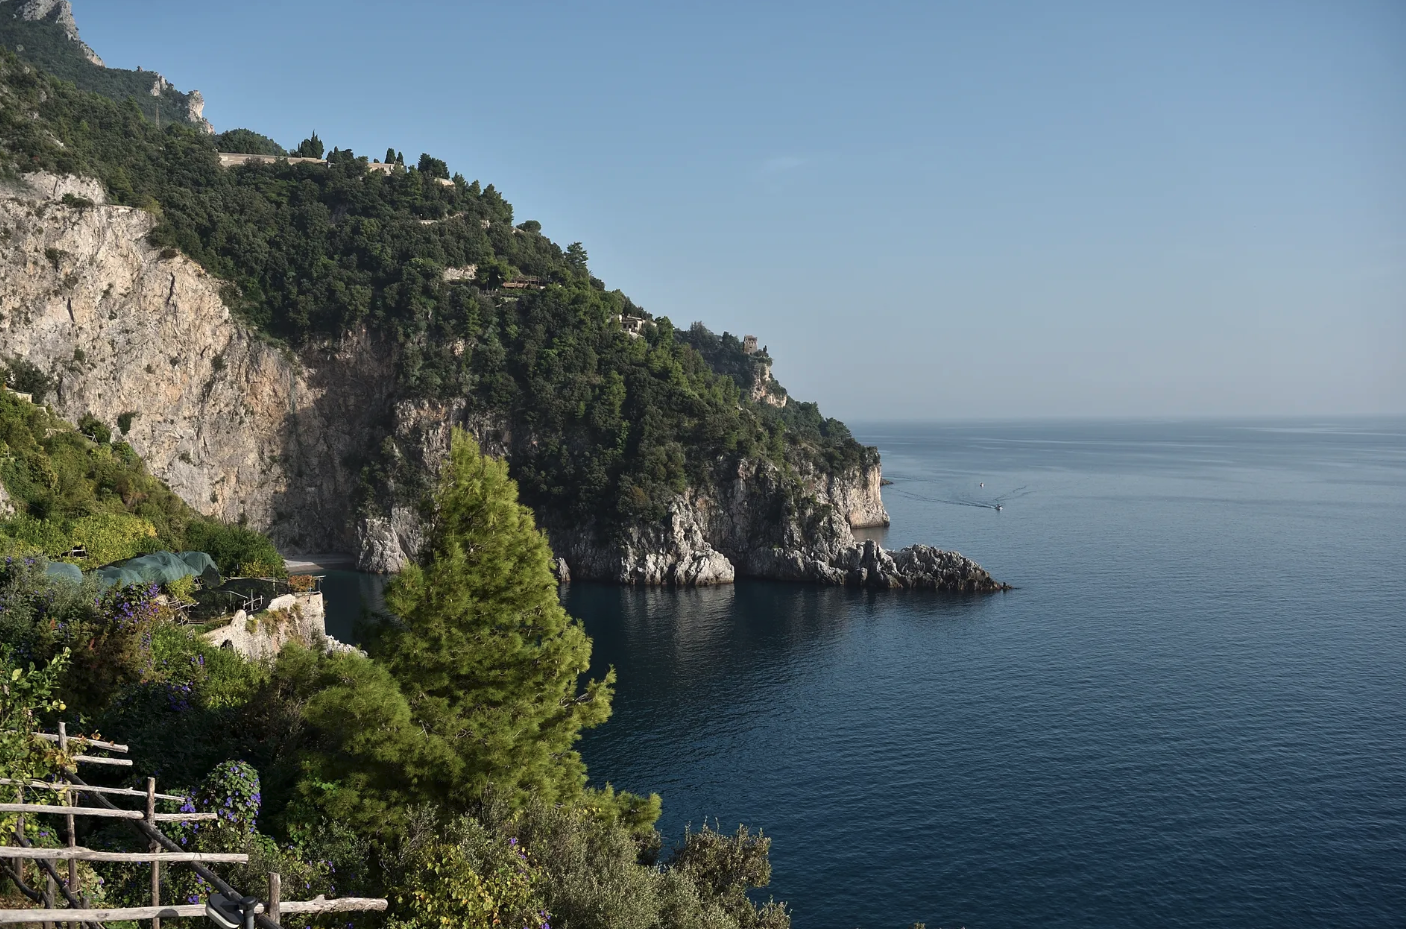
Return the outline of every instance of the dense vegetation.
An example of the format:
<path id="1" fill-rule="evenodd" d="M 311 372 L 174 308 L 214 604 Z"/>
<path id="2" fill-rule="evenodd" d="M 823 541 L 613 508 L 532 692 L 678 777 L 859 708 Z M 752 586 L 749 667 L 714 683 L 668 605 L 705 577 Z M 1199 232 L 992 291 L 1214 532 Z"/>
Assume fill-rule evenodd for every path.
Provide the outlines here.
<path id="1" fill-rule="evenodd" d="M 178 122 L 189 125 L 187 97 L 168 84 L 158 96 L 151 93 L 159 75 L 153 72 L 101 67 L 87 60 L 72 41 L 51 21 L 24 21 L 7 9 L 0 16 L 0 47 L 12 51 L 22 49 L 22 56 L 47 72 L 74 84 L 79 88 L 119 101 L 130 101 L 146 118 L 164 125 Z"/>
<path id="2" fill-rule="evenodd" d="M 0 518 L 0 557 L 46 556 L 55 560 L 71 560 L 88 569 L 157 550 L 199 550 L 209 552 L 224 574 L 282 574 L 282 560 L 267 537 L 243 527 L 227 525 L 199 515 L 149 472 L 127 442 L 115 441 L 112 427 L 88 416 L 81 423 L 79 432 L 47 409 L 6 390 L 0 392 L 0 476 L 10 512 Z M 14 382 L 42 391 L 44 382 L 22 363 L 12 360 L 5 371 Z"/>
<path id="3" fill-rule="evenodd" d="M 182 250 L 227 282 L 225 299 L 251 324 L 299 349 L 366 327 L 391 344 L 401 390 L 410 396 L 465 397 L 471 409 L 507 420 L 515 438 L 508 462 L 530 506 L 566 523 L 609 526 L 657 518 L 686 483 L 709 481 L 741 457 L 766 457 L 785 468 L 808 462 L 824 468 L 852 464 L 866 454 L 842 425 L 801 404 L 782 410 L 753 402 L 731 370 L 719 375 L 710 364 L 727 353 L 700 354 L 662 317 L 633 338 L 614 319 L 650 315 L 590 275 L 586 250 L 577 242 L 562 250 L 531 221 L 513 225 L 513 207 L 491 186 L 467 181 L 431 155 L 388 175 L 367 169 L 368 159 L 334 147 L 327 166 L 283 163 L 220 169 L 215 148 L 234 141 L 267 147 L 277 144 L 242 129 L 214 139 L 181 125 L 157 129 L 134 106 L 80 91 L 5 56 L 0 67 L 0 168 L 85 174 L 103 179 L 114 201 L 143 207 L 161 218 L 151 240 Z M 391 448 L 367 457 L 368 486 L 382 487 L 401 461 Z M 445 271 L 471 267 L 472 279 L 446 280 Z M 411 473 L 394 485 L 423 493 Z M 306 153 L 322 150 L 314 136 L 299 147 Z"/>
<path id="4" fill-rule="evenodd" d="M 393 902 L 389 917 L 354 917 L 353 923 L 423 929 L 482 927 L 782 929 L 790 924 L 784 906 L 754 904 L 747 892 L 769 882 L 768 839 L 741 827 L 731 835 L 704 827 L 665 856 L 653 826 L 660 800 L 589 788 L 574 744 L 581 730 L 608 717 L 613 677 L 583 682 L 591 642 L 557 602 L 546 543 L 500 463 L 484 456 L 459 433 L 435 503 L 435 533 L 419 566 L 396 581 L 388 597 L 398 616 L 365 655 L 288 645 L 271 663 L 259 664 L 208 646 L 176 624 L 153 590 L 123 587 L 100 595 L 93 585 L 54 580 L 23 560 L 0 567 L 0 680 L 12 683 L 0 693 L 0 770 L 40 777 L 66 762 L 44 743 L 14 736 L 66 717 L 72 731 L 101 732 L 131 745 L 131 783 L 158 772 L 162 787 L 195 798 L 187 810 L 218 810 L 218 822 L 175 825 L 172 831 L 186 849 L 247 852 L 251 864 L 228 869 L 227 877 L 245 889 L 259 888 L 268 869 L 284 874 L 284 886 L 303 898 L 316 893 L 385 895 Z M 98 905 L 138 905 L 149 895 L 147 871 L 135 865 L 85 866 L 85 885 Z M 82 820 L 86 847 L 133 848 L 133 834 Z M 187 870 L 163 870 L 164 895 L 198 900 L 204 892 Z M 43 846 L 63 841 L 42 817 L 26 820 L 31 840 Z M 0 784 L 0 799 L 13 800 L 13 789 Z"/>

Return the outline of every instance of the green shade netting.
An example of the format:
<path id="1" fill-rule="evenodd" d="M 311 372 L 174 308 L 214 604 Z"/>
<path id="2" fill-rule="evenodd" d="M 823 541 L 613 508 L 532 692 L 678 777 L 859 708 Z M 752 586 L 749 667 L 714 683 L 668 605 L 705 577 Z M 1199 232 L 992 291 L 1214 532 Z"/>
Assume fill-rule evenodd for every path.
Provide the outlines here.
<path id="1" fill-rule="evenodd" d="M 45 565 L 44 572 L 46 576 L 70 581 L 77 584 L 81 584 L 83 579 L 82 571 L 77 565 L 61 562 L 50 562 Z"/>
<path id="2" fill-rule="evenodd" d="M 220 586 L 223 582 L 215 562 L 211 556 L 203 552 L 193 551 L 179 552 L 179 557 L 198 574 L 203 585 L 207 588 L 214 588 Z"/>
<path id="3" fill-rule="evenodd" d="M 139 556 L 98 569 L 96 573 L 104 587 L 137 584 L 154 584 L 163 585 L 188 576 L 198 576 L 207 587 L 219 586 L 221 579 L 213 561 L 208 554 L 201 552 L 184 552 L 179 554 L 163 551 Z"/>

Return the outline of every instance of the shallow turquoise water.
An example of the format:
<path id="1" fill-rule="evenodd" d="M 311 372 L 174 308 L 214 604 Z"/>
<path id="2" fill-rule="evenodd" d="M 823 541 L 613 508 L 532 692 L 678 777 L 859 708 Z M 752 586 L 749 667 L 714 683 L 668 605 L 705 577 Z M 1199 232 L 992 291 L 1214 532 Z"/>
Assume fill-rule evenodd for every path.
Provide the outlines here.
<path id="1" fill-rule="evenodd" d="M 704 819 L 761 826 L 774 838 L 772 894 L 791 902 L 798 929 L 928 926 L 1380 927 L 1406 924 L 1406 421 L 1205 423 L 859 427 L 855 434 L 883 450 L 893 524 L 885 545 L 925 541 L 962 551 L 1019 589 L 990 597 L 832 590 L 756 582 L 707 591 L 634 591 L 578 583 L 566 598 L 595 638 L 597 664 L 619 670 L 615 717 L 582 742 L 593 780 L 665 795 L 664 829 L 672 835 Z M 1002 512 L 964 504 L 1007 500 Z"/>

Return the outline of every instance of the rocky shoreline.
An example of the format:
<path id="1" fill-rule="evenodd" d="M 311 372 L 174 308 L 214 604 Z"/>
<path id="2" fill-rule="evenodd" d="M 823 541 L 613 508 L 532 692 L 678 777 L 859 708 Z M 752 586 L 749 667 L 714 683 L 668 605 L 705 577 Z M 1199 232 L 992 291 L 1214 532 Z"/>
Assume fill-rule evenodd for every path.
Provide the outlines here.
<path id="1" fill-rule="evenodd" d="M 359 570 L 393 574 L 414 558 L 425 535 L 417 493 L 389 485 L 377 489 L 370 511 L 356 509 L 359 452 L 391 440 L 413 485 L 431 487 L 447 452 L 452 425 L 468 429 L 488 453 L 505 458 L 535 437 L 490 413 L 470 411 L 463 399 L 429 400 L 396 396 L 388 353 L 365 333 L 293 356 L 247 330 L 219 299 L 219 283 L 188 259 L 148 245 L 149 213 L 105 204 L 102 186 L 82 178 L 32 175 L 0 187 L 0 222 L 12 235 L 0 260 L 0 356 L 22 358 L 55 376 L 53 408 L 71 422 L 88 413 L 110 423 L 125 419 L 124 438 L 174 491 L 201 513 L 265 530 L 290 558 L 313 551 L 351 551 Z M 720 460 L 711 476 L 679 493 L 661 519 L 610 530 L 598 525 L 561 524 L 549 513 L 536 514 L 558 556 L 560 577 L 631 585 L 709 586 L 747 577 L 839 586 L 984 592 L 1007 588 L 963 555 L 922 545 L 895 551 L 855 540 L 851 529 L 888 526 L 878 451 L 867 449 L 851 464 L 821 469 L 806 461 Z"/>

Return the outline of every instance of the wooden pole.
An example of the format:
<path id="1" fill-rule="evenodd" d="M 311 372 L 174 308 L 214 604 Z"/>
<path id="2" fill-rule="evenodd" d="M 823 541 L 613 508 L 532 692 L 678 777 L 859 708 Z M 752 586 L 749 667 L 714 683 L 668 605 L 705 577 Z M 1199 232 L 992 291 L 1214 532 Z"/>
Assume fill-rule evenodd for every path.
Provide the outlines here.
<path id="1" fill-rule="evenodd" d="M 76 896 L 80 896 L 80 888 L 78 880 L 78 862 L 74 859 L 68 859 L 68 885 L 70 892 Z M 77 847 L 75 817 L 71 814 L 65 814 L 68 847 L 72 849 Z M 61 752 L 66 752 L 68 748 L 68 742 L 65 722 L 61 721 L 58 724 L 58 744 Z M 70 929 L 80 929 L 77 923 L 69 923 Z"/>
<path id="2" fill-rule="evenodd" d="M 146 784 L 146 820 L 149 827 L 155 828 L 156 802 L 156 782 L 154 777 L 148 777 Z M 159 861 L 153 861 L 151 872 L 151 902 L 153 907 L 160 907 L 160 865 Z M 160 929 L 161 921 L 159 916 L 152 916 L 152 929 Z M 153 839 L 149 844 L 149 851 L 154 852 L 159 852 L 159 844 Z"/>
<path id="3" fill-rule="evenodd" d="M 83 816 L 147 821 L 147 813 L 135 810 L 112 810 L 101 808 L 71 805 L 54 805 L 11 803 L 0 803 L 0 813 L 24 813 Z M 155 822 L 173 822 L 212 821 L 218 819 L 218 813 L 207 812 L 203 813 L 155 813 Z"/>
<path id="4" fill-rule="evenodd" d="M 83 847 L 71 848 L 56 848 L 0 846 L 0 859 L 21 859 L 55 861 L 66 861 L 70 860 L 104 862 L 150 863 L 154 861 L 176 862 L 248 863 L 248 853 L 166 852 L 114 852 L 95 850 Z"/>
<path id="5" fill-rule="evenodd" d="M 15 872 L 22 886 L 25 882 L 24 859 L 16 859 L 14 864 Z M 22 814 L 16 817 L 16 821 L 15 830 L 17 838 L 24 836 L 24 818 Z M 17 799 L 22 805 L 24 798 L 24 790 L 23 786 L 19 786 L 16 791 Z M 17 844 L 23 844 L 18 841 Z"/>
<path id="6" fill-rule="evenodd" d="M 140 920 L 156 918 L 158 914 L 167 918 L 192 917 L 205 917 L 204 903 L 193 905 L 172 905 L 160 907 L 147 907 L 92 909 L 74 909 L 70 911 L 72 918 L 88 922 Z M 329 900 L 319 897 L 311 901 L 281 903 L 281 912 L 286 915 L 378 911 L 385 911 L 389 903 L 381 898 L 342 898 Z M 32 924 L 42 922 L 44 917 L 43 911 L 31 909 L 0 909 L 0 925 Z M 264 914 L 267 908 L 262 904 L 258 904 L 255 911 Z"/>
<path id="7" fill-rule="evenodd" d="M 115 795 L 142 798 L 146 797 L 146 791 L 126 788 L 95 787 L 90 785 L 59 784 L 35 780 L 24 781 L 7 778 L 0 778 L 0 784 L 59 791 L 72 791 L 93 794 Z M 184 802 L 187 798 L 182 796 L 157 793 L 156 798 L 160 799 Z"/>
<path id="8" fill-rule="evenodd" d="M 281 892 L 281 875 L 276 872 L 270 872 L 268 876 L 268 899 L 266 914 L 272 922 L 279 923 L 281 916 L 280 902 Z"/>

